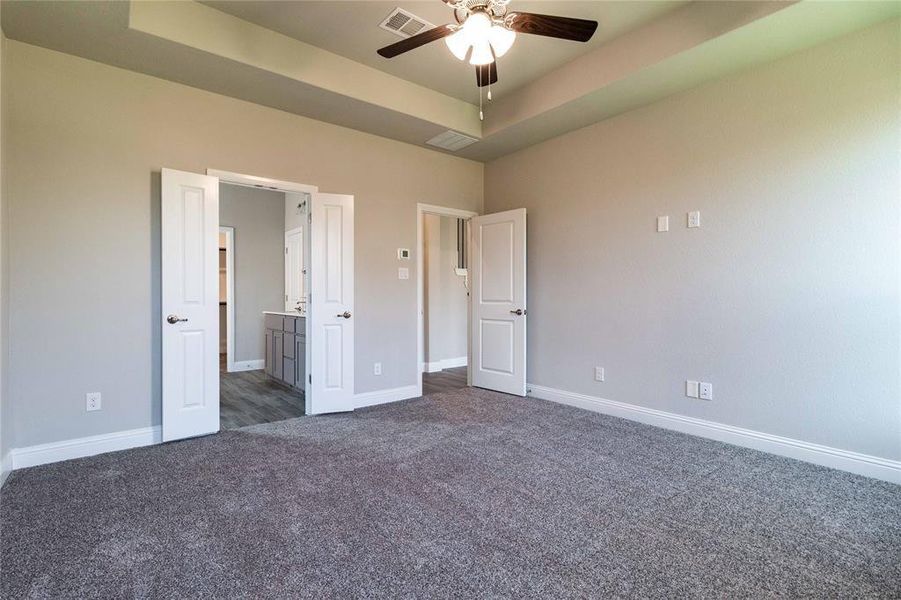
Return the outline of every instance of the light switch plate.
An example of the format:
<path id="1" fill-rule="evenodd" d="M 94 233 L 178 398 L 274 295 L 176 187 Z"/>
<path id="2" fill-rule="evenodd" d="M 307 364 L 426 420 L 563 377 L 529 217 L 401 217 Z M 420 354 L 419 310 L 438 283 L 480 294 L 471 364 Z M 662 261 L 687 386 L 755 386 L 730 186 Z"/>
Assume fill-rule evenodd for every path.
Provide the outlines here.
<path id="1" fill-rule="evenodd" d="M 410 250 L 405 248 L 398 248 L 397 252 L 397 256 L 398 260 L 409 260 L 411 256 L 410 254 Z"/>
<path id="2" fill-rule="evenodd" d="M 669 220 L 668 216 L 657 216 L 657 232 L 667 232 L 669 229 Z"/>
<path id="3" fill-rule="evenodd" d="M 404 267 L 400 267 L 399 269 L 398 267 L 398 279 L 403 280 L 408 280 L 409 278 L 409 268 Z"/>
<path id="4" fill-rule="evenodd" d="M 594 375 L 595 381 L 600 382 L 605 382 L 605 368 L 598 366 L 596 366 Z"/>
<path id="5" fill-rule="evenodd" d="M 700 227 L 700 211 L 693 211 L 688 213 L 688 221 L 687 226 L 690 228 L 696 228 Z"/>
<path id="6" fill-rule="evenodd" d="M 695 381 L 686 381 L 686 389 L 685 393 L 687 397 L 698 398 L 699 396 L 699 382 Z"/>
<path id="7" fill-rule="evenodd" d="M 704 382 L 700 382 L 699 387 L 699 399 L 709 400 L 713 400 L 713 388 L 711 383 Z"/>

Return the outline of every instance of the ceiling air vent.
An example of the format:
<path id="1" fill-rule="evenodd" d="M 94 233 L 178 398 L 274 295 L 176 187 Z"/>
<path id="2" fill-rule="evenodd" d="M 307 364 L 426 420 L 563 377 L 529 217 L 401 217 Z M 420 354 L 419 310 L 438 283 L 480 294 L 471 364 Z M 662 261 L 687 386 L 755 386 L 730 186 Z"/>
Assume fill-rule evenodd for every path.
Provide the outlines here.
<path id="1" fill-rule="evenodd" d="M 427 144 L 453 152 L 457 151 L 478 141 L 478 139 L 461 134 L 454 131 L 449 130 L 434 137 L 426 142 Z"/>
<path id="2" fill-rule="evenodd" d="M 407 38 L 435 27 L 434 25 L 418 17 L 407 11 L 396 7 L 380 25 L 381 28 L 396 34 L 403 38 Z"/>

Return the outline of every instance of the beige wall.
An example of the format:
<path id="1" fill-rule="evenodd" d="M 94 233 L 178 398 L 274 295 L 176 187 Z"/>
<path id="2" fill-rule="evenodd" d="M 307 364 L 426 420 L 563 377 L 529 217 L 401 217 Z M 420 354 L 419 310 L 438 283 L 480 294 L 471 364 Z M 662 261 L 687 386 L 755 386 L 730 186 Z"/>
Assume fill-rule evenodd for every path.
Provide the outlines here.
<path id="1" fill-rule="evenodd" d="M 265 333 L 263 311 L 283 311 L 285 307 L 284 233 L 285 229 L 285 193 L 233 185 L 220 184 L 220 226 L 234 227 L 234 245 L 235 329 L 234 334 L 235 362 L 265 360 Z"/>
<path id="2" fill-rule="evenodd" d="M 486 213 L 521 206 L 528 208 L 529 380 L 538 384 L 892 459 L 901 459 L 901 281 L 901 245 L 899 149 L 901 145 L 901 44 L 896 20 L 568 134 L 495 161 L 486 166 Z M 685 379 L 713 382 L 715 399 L 709 402 L 684 397 Z M 701 210 L 702 228 L 686 229 L 686 211 Z M 670 232 L 655 233 L 655 217 L 670 215 Z M 593 382 L 594 366 L 606 367 L 606 383 Z"/>
<path id="3" fill-rule="evenodd" d="M 463 277 L 455 275 L 454 268 L 456 261 L 456 218 L 425 213 L 423 232 L 424 254 L 424 277 L 426 281 L 424 300 L 424 361 L 430 363 L 439 363 L 443 360 L 465 358 L 467 354 L 467 307 L 468 299 Z"/>
<path id="4" fill-rule="evenodd" d="M 356 243 L 356 392 L 364 392 L 416 384 L 416 279 L 397 280 L 396 247 L 415 247 L 417 201 L 480 211 L 482 204 L 483 166 L 476 163 L 16 42 L 6 44 L 8 129 L 7 183 L 9 195 L 10 311 L 17 315 L 8 332 L 15 350 L 9 369 L 17 447 L 158 424 L 160 420 L 159 172 L 162 166 L 203 173 L 208 167 L 316 185 L 323 191 L 355 194 Z M 88 413 L 84 409 L 84 392 L 103 391 L 103 411 Z M 383 376 L 373 376 L 372 362 L 383 362 Z"/>
<path id="5" fill-rule="evenodd" d="M 6 129 L 5 125 L 7 104 L 5 99 L 7 92 L 5 63 L 6 59 L 6 38 L 0 31 L 0 484 L 8 473 L 8 454 L 14 443 L 12 427 L 12 405 L 8 391 L 9 378 L 7 374 L 9 350 L 8 318 L 9 312 L 9 261 L 8 242 L 9 238 L 8 199 L 6 192 L 5 163 L 6 155 Z"/>

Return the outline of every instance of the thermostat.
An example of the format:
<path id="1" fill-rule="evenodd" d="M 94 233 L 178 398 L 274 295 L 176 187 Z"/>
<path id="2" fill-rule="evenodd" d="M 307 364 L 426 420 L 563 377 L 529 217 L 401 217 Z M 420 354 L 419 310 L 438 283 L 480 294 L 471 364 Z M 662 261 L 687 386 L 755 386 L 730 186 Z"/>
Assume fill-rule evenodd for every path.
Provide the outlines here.
<path id="1" fill-rule="evenodd" d="M 409 260 L 410 258 L 410 250 L 405 248 L 399 248 L 397 251 L 397 256 L 398 260 Z"/>

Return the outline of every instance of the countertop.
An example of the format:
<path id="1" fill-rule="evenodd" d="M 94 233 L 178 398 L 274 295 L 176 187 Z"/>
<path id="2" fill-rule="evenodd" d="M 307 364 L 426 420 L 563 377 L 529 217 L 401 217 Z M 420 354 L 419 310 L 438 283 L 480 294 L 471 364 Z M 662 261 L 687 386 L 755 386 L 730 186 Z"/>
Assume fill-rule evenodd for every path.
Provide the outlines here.
<path id="1" fill-rule="evenodd" d="M 282 316 L 287 316 L 301 318 L 305 318 L 306 315 L 298 313 L 294 311 L 288 312 L 290 311 L 263 311 L 263 314 L 277 315 Z"/>

